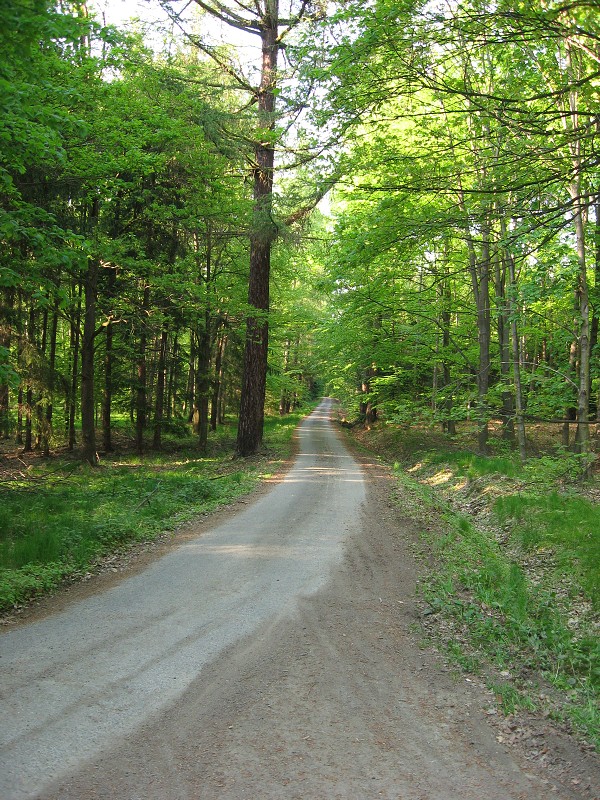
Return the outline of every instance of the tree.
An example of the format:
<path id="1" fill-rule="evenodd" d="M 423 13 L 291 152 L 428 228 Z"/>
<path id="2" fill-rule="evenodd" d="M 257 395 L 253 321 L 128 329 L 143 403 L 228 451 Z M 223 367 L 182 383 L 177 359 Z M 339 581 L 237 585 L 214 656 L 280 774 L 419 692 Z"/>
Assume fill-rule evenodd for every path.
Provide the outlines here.
<path id="1" fill-rule="evenodd" d="M 0 369 L 0 419 L 7 433 L 13 428 L 12 387 L 19 372 L 17 432 L 28 449 L 40 444 L 47 453 L 57 418 L 56 391 L 65 394 L 65 426 L 71 450 L 75 447 L 80 409 L 82 428 L 82 457 L 97 464 L 96 422 L 99 394 L 97 387 L 102 384 L 103 447 L 112 448 L 112 415 L 131 407 L 132 394 L 138 448 L 142 448 L 145 428 L 151 421 L 155 446 L 159 446 L 165 418 L 185 412 L 175 401 L 185 395 L 181 362 L 201 329 L 210 329 L 202 374 L 207 381 L 219 329 L 241 312 L 240 286 L 247 285 L 243 238 L 249 229 L 249 199 L 241 168 L 245 149 L 218 139 L 226 123 L 232 135 L 238 135 L 226 92 L 215 98 L 208 64 L 181 52 L 172 57 L 151 56 L 137 40 L 128 40 L 126 51 L 109 46 L 119 38 L 98 28 L 75 4 L 56 15 L 43 5 L 13 12 L 15 30 L 28 32 L 22 51 L 12 42 L 15 58 L 6 68 L 16 89 L 2 121 L 8 142 L 0 172 L 5 190 L 0 227 L 2 281 L 0 311 L 0 352 L 7 362 Z M 210 279 L 197 271 L 210 249 Z M 219 342 L 220 374 L 232 374 Z M 194 383 L 201 369 L 197 356 L 193 360 Z M 235 332 L 229 333 L 230 351 L 235 356 Z M 27 135 L 9 139 L 21 127 Z"/>
<path id="2" fill-rule="evenodd" d="M 400 286 L 401 308 L 407 309 L 413 288 L 404 267 L 419 254 L 425 265 L 450 242 L 452 269 L 464 269 L 471 285 L 470 299 L 464 293 L 468 283 L 454 279 L 463 303 L 468 299 L 478 330 L 477 362 L 473 363 L 470 344 L 460 349 L 446 322 L 443 340 L 469 368 L 454 377 L 464 386 L 476 375 L 480 450 L 486 449 L 488 415 L 493 413 L 499 397 L 506 434 L 516 417 L 521 455 L 525 453 L 524 419 L 528 404 L 538 401 L 534 389 L 543 382 L 554 387 L 554 399 L 577 385 L 578 447 L 585 452 L 589 378 L 588 268 L 585 264 L 587 213 L 597 171 L 593 157 L 593 105 L 590 94 L 597 71 L 596 41 L 598 22 L 587 6 L 516 9 L 512 3 L 489 4 L 478 0 L 441 12 L 431 6 L 383 0 L 368 5 L 347 3 L 333 24 L 340 24 L 321 70 L 330 89 L 320 117 L 346 135 L 350 145 L 342 183 L 348 184 L 341 216 L 337 272 L 347 276 L 357 262 L 365 265 L 371 285 L 381 272 L 382 252 L 392 252 L 399 240 L 415 243 L 396 257 L 394 291 Z M 570 264 L 576 287 L 575 337 L 571 349 L 571 366 L 541 344 L 541 318 L 533 319 L 541 287 L 556 316 L 553 338 L 569 325 L 564 315 L 565 284 L 540 278 L 542 262 L 553 276 L 560 270 L 549 254 L 562 249 Z M 408 383 L 392 376 L 397 368 L 390 364 L 371 384 L 371 393 L 397 391 Z M 380 291 L 369 315 L 375 324 L 383 308 L 392 309 Z M 447 306 L 440 306 L 447 294 L 442 288 L 433 303 L 439 321 L 448 320 Z M 527 393 L 519 377 L 524 366 L 534 375 Z M 344 305 L 356 290 L 351 281 L 336 300 Z M 532 293 L 532 271 L 539 275 L 535 297 Z M 362 209 L 358 231 L 354 234 L 357 209 Z M 437 387 L 437 368 L 434 362 L 432 386 Z M 492 339 L 493 322 L 499 335 L 496 343 Z M 359 248 L 349 240 L 354 236 L 362 240 Z M 565 388 L 555 391 L 562 374 Z M 554 413 L 555 406 L 547 403 L 545 413 Z M 423 300 L 427 282 L 418 287 Z M 359 281 L 364 296 L 367 281 Z M 430 270 L 420 268 L 421 279 Z"/>
<path id="3" fill-rule="evenodd" d="M 299 0 L 296 8 L 290 5 L 290 14 L 284 18 L 280 17 L 280 0 L 257 0 L 252 7 L 239 3 L 226 4 L 215 0 L 194 0 L 200 9 L 214 19 L 246 34 L 252 34 L 260 39 L 260 63 L 258 84 L 253 84 L 216 49 L 191 34 L 192 41 L 217 62 L 238 88 L 250 95 L 250 103 L 256 105 L 256 129 L 253 136 L 253 157 L 251 166 L 253 177 L 254 217 L 250 234 L 250 269 L 248 283 L 248 299 L 249 311 L 246 321 L 246 334 L 237 444 L 238 455 L 246 456 L 256 452 L 262 441 L 268 353 L 270 276 L 272 247 L 278 231 L 273 215 L 273 192 L 275 169 L 275 147 L 280 136 L 277 130 L 276 99 L 279 89 L 278 59 L 284 40 L 304 19 L 315 12 L 322 13 L 320 8 L 314 8 L 311 0 Z M 171 4 L 164 3 L 171 17 L 179 19 Z"/>

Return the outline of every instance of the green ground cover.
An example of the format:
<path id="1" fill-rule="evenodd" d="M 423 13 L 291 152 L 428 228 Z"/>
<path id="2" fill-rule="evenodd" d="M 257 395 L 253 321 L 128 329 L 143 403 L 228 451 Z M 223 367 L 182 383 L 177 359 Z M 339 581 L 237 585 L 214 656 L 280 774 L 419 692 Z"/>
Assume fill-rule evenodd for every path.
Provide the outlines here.
<path id="1" fill-rule="evenodd" d="M 293 432 L 304 412 L 282 417 L 267 417 L 263 454 L 253 459 L 237 459 L 232 456 L 235 444 L 235 428 L 224 427 L 211 439 L 209 455 L 202 457 L 196 452 L 194 438 L 186 435 L 166 440 L 164 451 L 140 457 L 125 452 L 102 460 L 99 467 L 91 468 L 69 458 L 37 459 L 21 476 L 3 481 L 0 487 L 0 610 L 8 609 L 57 586 L 66 579 L 84 573 L 101 558 L 132 543 L 151 539 L 250 491 L 291 453 Z"/>
<path id="2" fill-rule="evenodd" d="M 403 431 L 397 426 L 381 425 L 368 432 L 353 432 L 360 442 L 394 466 L 398 482 L 397 502 L 421 524 L 428 567 L 419 588 L 427 605 L 423 626 L 459 668 L 484 675 L 507 714 L 521 708 L 542 710 L 575 726 L 589 741 L 600 743 L 600 641 L 599 632 L 600 588 L 600 512 L 597 477 L 583 483 L 574 479 L 581 474 L 576 456 L 565 453 L 545 453 L 521 465 L 511 452 L 482 457 L 443 436 L 416 434 L 414 428 Z"/>

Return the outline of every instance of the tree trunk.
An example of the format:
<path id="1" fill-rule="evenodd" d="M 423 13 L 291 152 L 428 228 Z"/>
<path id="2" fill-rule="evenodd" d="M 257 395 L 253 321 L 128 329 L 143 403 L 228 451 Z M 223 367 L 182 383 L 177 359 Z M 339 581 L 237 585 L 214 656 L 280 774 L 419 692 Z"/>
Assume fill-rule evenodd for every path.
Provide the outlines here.
<path id="1" fill-rule="evenodd" d="M 84 281 L 84 296 L 85 304 L 81 350 L 81 420 L 82 442 L 82 459 L 92 466 L 98 465 L 98 457 L 96 445 L 95 422 L 94 371 L 94 352 L 98 274 L 99 268 L 99 260 L 95 257 L 88 259 L 88 268 Z"/>
<path id="2" fill-rule="evenodd" d="M 506 254 L 509 276 L 508 299 L 508 309 L 510 321 L 511 345 L 514 388 L 514 399 L 519 455 L 522 463 L 526 462 L 527 456 L 526 438 L 524 416 L 524 408 L 520 367 L 520 341 L 518 332 L 516 298 L 517 286 L 514 259 L 511 254 Z"/>
<path id="3" fill-rule="evenodd" d="M 32 418 L 33 396 L 32 386 L 28 385 L 25 394 L 25 429 L 24 452 L 30 452 L 33 450 L 32 443 Z"/>
<path id="4" fill-rule="evenodd" d="M 290 409 L 290 404 L 289 389 L 285 383 L 281 392 L 279 406 L 279 412 L 280 416 L 286 415 Z M 287 339 L 284 346 L 284 357 L 282 373 L 283 371 L 284 382 L 287 378 L 287 372 L 289 365 L 291 343 L 289 339 Z"/>
<path id="5" fill-rule="evenodd" d="M 140 334 L 137 367 L 136 399 L 135 408 L 136 414 L 135 418 L 136 426 L 136 452 L 141 455 L 143 453 L 144 445 L 143 438 L 146 425 L 147 405 L 147 370 L 146 357 L 147 335 L 147 314 L 150 304 L 150 289 L 148 285 L 144 287 L 141 317 Z"/>
<path id="6" fill-rule="evenodd" d="M 52 433 L 53 401 L 55 378 L 57 341 L 58 323 L 58 313 L 59 301 L 55 299 L 50 336 L 50 350 L 48 362 L 49 371 L 48 382 L 48 396 L 46 408 L 46 414 L 45 429 L 43 441 L 43 453 L 45 457 L 49 456 L 50 444 L 50 440 Z"/>
<path id="7" fill-rule="evenodd" d="M 582 195 L 582 159 L 581 140 L 579 130 L 578 94 L 577 83 L 582 76 L 581 54 L 573 49 L 572 42 L 567 39 L 565 45 L 567 64 L 567 74 L 573 88 L 569 93 L 569 105 L 564 114 L 565 128 L 570 135 L 569 144 L 572 161 L 572 173 L 575 177 L 568 189 L 573 203 L 573 219 L 575 230 L 577 257 L 579 270 L 578 279 L 578 318 L 575 323 L 578 333 L 578 381 L 577 404 L 577 425 L 575 441 L 575 450 L 585 455 L 591 451 L 591 441 L 589 423 L 590 377 L 590 321 L 589 298 L 585 244 L 585 217 L 587 213 L 587 207 Z M 587 473 L 590 465 L 586 464 L 583 470 Z"/>
<path id="8" fill-rule="evenodd" d="M 215 431 L 218 423 L 222 422 L 222 417 L 219 412 L 222 393 L 223 377 L 223 360 L 227 338 L 225 332 L 222 332 L 218 338 L 215 361 L 213 389 L 211 404 L 211 420 L 210 422 L 211 430 Z"/>
<path id="9" fill-rule="evenodd" d="M 569 349 L 568 372 L 565 381 L 568 390 L 575 386 L 574 381 L 577 363 L 577 331 L 575 331 L 574 336 Z M 562 425 L 561 438 L 563 447 L 568 448 L 570 445 L 570 421 L 575 421 L 576 417 L 576 409 L 571 405 L 564 410 L 564 421 Z M 577 304 L 578 302 L 577 293 L 575 293 Z"/>
<path id="10" fill-rule="evenodd" d="M 196 346 L 196 336 L 194 330 L 190 330 L 190 350 L 188 366 L 188 373 L 186 393 L 186 406 L 188 422 L 193 422 L 195 401 L 196 367 L 196 357 L 197 353 Z"/>
<path id="11" fill-rule="evenodd" d="M 67 405 L 68 451 L 73 452 L 76 441 L 75 419 L 76 415 L 80 344 L 81 308 L 83 286 L 80 281 L 77 291 L 78 293 L 74 319 L 71 320 L 70 333 L 70 351 L 72 359 L 70 389 Z"/>
<path id="12" fill-rule="evenodd" d="M 17 445 L 23 445 L 24 441 L 23 436 L 23 421 L 24 399 L 23 388 L 21 384 L 18 389 L 17 406 L 17 428 L 15 441 Z"/>
<path id="13" fill-rule="evenodd" d="M 600 191 L 595 196 L 595 215 L 594 238 L 594 250 L 595 264 L 594 262 L 596 296 L 592 324 L 592 331 L 590 347 L 592 354 L 598 341 L 598 333 L 600 317 L 600 309 L 599 305 L 600 301 Z M 600 388 L 599 386 L 596 401 L 596 436 L 600 435 Z M 600 134 L 600 120 L 597 124 L 597 130 Z"/>
<path id="14" fill-rule="evenodd" d="M 502 386 L 502 406 L 500 414 L 502 421 L 502 438 L 513 443 L 515 436 L 514 417 L 515 407 L 511 382 L 511 342 L 509 314 L 510 302 L 507 298 L 506 285 L 506 260 L 500 258 L 498 251 L 495 255 L 495 289 L 497 312 L 497 330 L 500 355 L 500 363 Z"/>
<path id="15" fill-rule="evenodd" d="M 581 199 L 576 197 L 577 209 L 575 216 L 575 221 L 578 261 L 579 262 L 578 291 L 579 302 L 578 339 L 579 370 L 578 379 L 577 416 L 576 447 L 577 452 L 587 454 L 591 448 L 589 421 L 590 353 L 590 322 L 589 299 L 585 247 L 585 237 L 583 216 L 584 212 L 582 206 Z"/>
<path id="16" fill-rule="evenodd" d="M 12 336 L 13 312 L 13 301 L 14 295 L 12 289 L 5 289 L 1 296 L 3 300 L 0 312 L 0 359 L 5 352 L 7 365 L 9 361 L 9 354 Z M 0 379 L 0 438 L 9 438 L 10 432 L 9 399 L 10 399 L 9 384 L 7 377 Z"/>
<path id="17" fill-rule="evenodd" d="M 35 348 L 35 310 L 31 304 L 29 311 L 27 329 L 27 346 L 29 350 L 28 367 L 29 374 L 27 377 L 27 381 L 25 393 L 25 431 L 24 452 L 31 452 L 33 448 L 32 426 L 33 418 L 33 398 L 32 379 L 31 372 L 33 368 L 33 351 Z"/>
<path id="18" fill-rule="evenodd" d="M 112 410 L 113 380 L 112 378 L 113 364 L 113 330 L 112 317 L 109 316 L 105 329 L 104 376 L 104 382 L 102 402 L 102 428 L 103 450 L 110 453 L 113 449 L 112 440 L 111 420 Z M 106 294 L 107 298 L 111 301 L 114 296 L 115 290 L 116 270 L 111 268 L 108 272 L 108 284 Z"/>
<path id="19" fill-rule="evenodd" d="M 168 329 L 166 323 L 163 323 L 159 347 L 159 352 L 157 370 L 155 409 L 153 424 L 153 448 L 157 450 L 161 449 L 162 428 L 164 413 L 164 405 L 166 378 L 166 361 L 168 342 Z"/>
<path id="20" fill-rule="evenodd" d="M 450 331 L 451 313 L 449 304 L 450 300 L 450 291 L 448 286 L 445 290 L 446 300 L 445 308 L 442 312 L 442 341 L 444 352 L 442 360 L 445 395 L 445 416 L 444 427 L 447 433 L 451 436 L 456 436 L 456 425 L 455 421 L 452 417 L 453 401 L 453 397 L 448 387 L 451 385 L 451 372 L 450 365 L 445 355 L 448 353 L 450 344 Z"/>
<path id="21" fill-rule="evenodd" d="M 19 368 L 21 368 L 23 361 L 24 333 L 23 328 L 23 311 L 22 294 L 20 290 L 18 292 L 18 306 L 16 318 L 17 338 L 17 363 Z M 23 445 L 24 441 L 23 436 L 23 429 L 24 396 L 23 381 L 20 380 L 19 385 L 17 403 L 17 418 L 16 445 Z"/>
<path id="22" fill-rule="evenodd" d="M 198 359 L 196 375 L 195 402 L 195 410 L 196 432 L 198 436 L 198 446 L 201 453 L 206 453 L 208 439 L 209 417 L 210 381 L 211 347 L 210 316 L 208 311 L 205 315 L 204 327 L 198 334 Z"/>
<path id="23" fill-rule="evenodd" d="M 43 371 L 43 366 L 46 361 L 48 318 L 48 309 L 44 308 L 42 316 L 41 338 L 37 343 L 38 354 L 41 367 L 38 377 L 38 390 L 37 399 L 35 404 L 36 414 L 36 432 L 35 449 L 38 450 L 44 446 L 44 440 L 46 438 L 46 429 L 45 406 L 44 389 L 48 388 L 45 382 Z"/>
<path id="24" fill-rule="evenodd" d="M 254 192 L 254 215 L 253 230 L 250 241 L 250 267 L 248 301 L 250 307 L 257 310 L 249 315 L 247 322 L 237 444 L 238 455 L 245 456 L 255 453 L 261 444 L 263 432 L 268 350 L 268 325 L 270 269 L 272 244 L 277 232 L 271 216 L 272 208 L 274 149 L 267 134 L 262 141 L 255 143 Z M 274 128 L 275 90 L 277 75 L 277 59 L 280 45 L 278 39 L 278 0 L 267 0 L 261 31 L 262 57 L 261 82 L 257 95 L 259 126 L 269 134 Z"/>
<path id="25" fill-rule="evenodd" d="M 104 385 L 102 403 L 102 426 L 103 448 L 104 452 L 111 452 L 113 448 L 112 443 L 111 418 L 113 385 L 112 377 L 113 355 L 113 326 L 110 320 L 106 326 L 105 337 L 104 372 Z"/>
<path id="26" fill-rule="evenodd" d="M 469 267 L 476 306 L 479 349 L 479 360 L 477 378 L 478 402 L 477 412 L 478 428 L 478 452 L 484 456 L 488 451 L 488 419 L 487 398 L 489 387 L 490 362 L 491 322 L 489 290 L 490 268 L 490 255 L 489 226 L 486 222 L 482 235 L 481 258 L 477 258 L 474 242 L 469 234 L 466 238 L 469 260 Z"/>
<path id="27" fill-rule="evenodd" d="M 167 420 L 170 420 L 173 416 L 176 399 L 175 398 L 176 378 L 178 354 L 178 334 L 176 330 L 174 335 L 171 356 L 168 360 L 168 375 L 166 393 L 166 401 L 165 403 Z"/>

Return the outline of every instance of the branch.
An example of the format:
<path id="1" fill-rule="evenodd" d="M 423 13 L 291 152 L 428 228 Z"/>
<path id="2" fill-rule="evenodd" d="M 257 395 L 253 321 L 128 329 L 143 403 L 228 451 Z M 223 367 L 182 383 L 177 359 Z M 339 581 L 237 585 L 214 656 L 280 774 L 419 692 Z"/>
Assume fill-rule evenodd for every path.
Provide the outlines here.
<path id="1" fill-rule="evenodd" d="M 335 173 L 322 185 L 311 199 L 305 204 L 289 214 L 284 219 L 284 225 L 290 226 L 298 222 L 304 221 L 308 217 L 337 181 L 337 175 Z"/>
<path id="2" fill-rule="evenodd" d="M 218 55 L 213 48 L 206 44 L 198 37 L 183 31 L 185 35 L 191 43 L 207 55 L 227 74 L 238 84 L 239 88 L 250 93 L 254 96 L 257 92 L 257 89 L 247 82 L 240 73 L 235 70 L 232 65 L 227 62 Z"/>
<path id="3" fill-rule="evenodd" d="M 309 0 L 302 0 L 302 4 L 298 14 L 288 19 L 280 20 L 280 25 L 285 26 L 285 31 L 284 29 L 278 38 L 278 42 L 281 42 L 287 34 L 299 24 L 305 16 L 307 10 L 309 5 Z M 322 12 L 312 16 L 315 20 L 324 18 L 325 14 Z"/>
<path id="4" fill-rule="evenodd" d="M 236 82 L 241 89 L 255 95 L 257 90 L 248 83 L 239 72 L 236 71 L 233 67 L 217 54 L 213 48 L 202 41 L 200 37 L 189 33 L 181 23 L 180 15 L 175 13 L 168 2 L 165 0 L 160 0 L 161 6 L 186 39 L 207 55 L 228 75 Z M 241 27 L 228 20 L 212 9 L 200 0 L 193 0 L 202 8 L 213 17 L 218 19 L 226 24 L 248 32 L 260 34 L 260 26 L 248 23 L 246 27 Z"/>
<path id="5" fill-rule="evenodd" d="M 257 18 L 256 22 L 249 21 L 238 15 L 233 12 L 221 3 L 215 2 L 216 8 L 201 0 L 194 0 L 198 6 L 213 17 L 230 26 L 243 31 L 260 35 L 262 26 L 258 20 L 258 14 L 256 14 Z M 254 13 L 248 9 L 249 13 Z"/>

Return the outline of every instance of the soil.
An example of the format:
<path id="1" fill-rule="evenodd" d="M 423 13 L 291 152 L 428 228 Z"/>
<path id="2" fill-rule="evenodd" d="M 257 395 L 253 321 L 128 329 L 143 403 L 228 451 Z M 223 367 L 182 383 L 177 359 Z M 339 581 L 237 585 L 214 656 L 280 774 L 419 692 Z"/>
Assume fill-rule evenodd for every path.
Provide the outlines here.
<path id="1" fill-rule="evenodd" d="M 530 715 L 504 719 L 481 680 L 456 674 L 435 650 L 421 642 L 424 607 L 416 592 L 423 565 L 417 554 L 422 548 L 415 520 L 406 518 L 391 496 L 397 485 L 387 469 L 357 455 L 368 483 L 360 535 L 348 541 L 344 557 L 322 589 L 301 599 L 294 614 L 263 625 L 257 633 L 231 646 L 203 670 L 176 703 L 147 720 L 141 728 L 38 796 L 42 800 L 87 800 L 93 798 L 132 800 L 198 800 L 380 798 L 399 800 L 540 800 L 547 797 L 587 800 L 600 797 L 600 764 L 596 755 L 548 720 Z M 96 575 L 20 615 L 23 621 L 49 614 L 127 577 L 189 538 L 209 529 L 250 502 L 247 498 L 163 541 L 119 558 Z"/>

